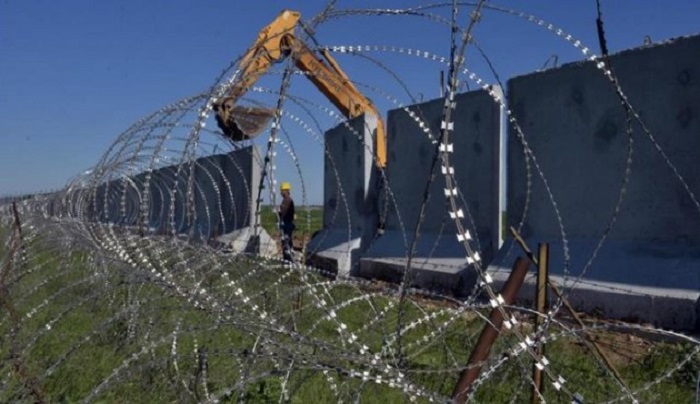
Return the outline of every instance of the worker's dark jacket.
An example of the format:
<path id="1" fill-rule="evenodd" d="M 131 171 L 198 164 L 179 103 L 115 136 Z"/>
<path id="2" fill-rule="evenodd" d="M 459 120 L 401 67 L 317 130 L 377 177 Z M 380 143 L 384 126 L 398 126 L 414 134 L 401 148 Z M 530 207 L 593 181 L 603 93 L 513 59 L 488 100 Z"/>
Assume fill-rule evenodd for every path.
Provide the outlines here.
<path id="1" fill-rule="evenodd" d="M 293 200 L 290 197 L 289 201 L 289 205 L 285 213 L 280 218 L 280 225 L 282 229 L 285 234 L 289 234 L 295 230 L 294 217 L 295 219 L 295 208 Z"/>

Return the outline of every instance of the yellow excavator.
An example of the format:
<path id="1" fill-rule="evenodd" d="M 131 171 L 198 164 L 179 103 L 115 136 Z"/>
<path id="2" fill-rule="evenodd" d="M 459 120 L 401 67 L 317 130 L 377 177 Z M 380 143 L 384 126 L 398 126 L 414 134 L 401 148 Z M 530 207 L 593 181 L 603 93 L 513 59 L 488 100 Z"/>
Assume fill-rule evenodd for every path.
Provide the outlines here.
<path id="1" fill-rule="evenodd" d="M 295 64 L 322 93 L 349 119 L 368 113 L 373 114 L 377 120 L 375 143 L 375 150 L 378 168 L 386 167 L 386 144 L 385 127 L 380 113 L 370 100 L 360 93 L 326 50 L 319 49 L 319 55 L 294 34 L 300 19 L 300 12 L 285 10 L 270 24 L 261 30 L 253 46 L 249 48 L 238 64 L 238 78 L 229 92 L 214 103 L 217 123 L 226 137 L 235 142 L 256 137 L 264 128 L 274 112 L 265 109 L 240 106 L 236 105 L 238 101 L 265 72 L 275 63 L 291 57 Z"/>

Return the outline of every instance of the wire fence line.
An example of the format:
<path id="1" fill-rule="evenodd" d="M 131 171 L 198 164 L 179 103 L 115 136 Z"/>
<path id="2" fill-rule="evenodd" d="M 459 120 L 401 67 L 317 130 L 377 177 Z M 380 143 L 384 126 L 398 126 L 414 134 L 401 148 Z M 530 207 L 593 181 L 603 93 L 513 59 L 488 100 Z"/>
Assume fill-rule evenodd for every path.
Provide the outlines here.
<path id="1" fill-rule="evenodd" d="M 637 402 L 689 401 L 696 390 L 699 346 L 694 335 L 631 322 L 611 321 L 597 315 L 581 321 L 562 307 L 585 282 L 584 276 L 614 230 L 630 184 L 637 138 L 650 142 L 698 213 L 693 181 L 652 132 L 618 80 L 606 51 L 600 57 L 561 28 L 530 14 L 478 1 L 439 3 L 403 9 L 345 9 L 332 2 L 324 12 L 310 19 L 316 25 L 371 15 L 382 18 L 414 17 L 452 29 L 450 56 L 413 48 L 370 45 L 319 45 L 319 49 L 371 59 L 380 70 L 391 71 L 414 103 L 410 84 L 382 63 L 382 55 L 396 53 L 437 63 L 449 70 L 439 121 L 401 102 L 407 98 L 365 83 L 355 83 L 403 111 L 428 145 L 430 166 L 416 217 L 401 217 L 405 197 L 383 169 L 378 176 L 383 199 L 376 210 L 382 223 L 390 217 L 405 251 L 397 265 L 404 265 L 396 282 L 342 276 L 303 258 L 319 253 L 305 244 L 311 237 L 333 238 L 320 227 L 336 229 L 352 242 L 361 218 L 356 215 L 357 195 L 347 186 L 342 160 L 324 145 L 322 120 L 334 121 L 376 163 L 373 146 L 361 128 L 325 105 L 300 98 L 287 85 L 297 70 L 291 63 L 269 75 L 280 78 L 276 88 L 252 87 L 249 92 L 272 100 L 274 116 L 263 150 L 253 141 L 225 143 L 211 124 L 215 101 L 241 81 L 238 59 L 225 69 L 206 92 L 173 103 L 141 119 L 119 135 L 94 168 L 72 179 L 62 190 L 6 200 L 0 205 L 0 289 L 2 296 L 0 401 L 172 401 L 195 402 L 244 401 L 366 401 L 371 402 L 450 401 L 462 371 L 477 366 L 482 371 L 463 396 L 472 401 Z M 568 235 L 570 212 L 565 210 L 536 138 L 496 86 L 470 69 L 470 60 L 489 55 L 483 48 L 473 53 L 474 28 L 488 20 L 490 13 L 504 13 L 545 29 L 582 53 L 614 92 L 620 109 L 625 111 L 625 159 L 611 215 L 586 252 L 582 271 L 572 273 L 579 244 Z M 520 301 L 507 305 L 484 256 L 469 185 L 461 182 L 455 123 L 460 111 L 455 99 L 463 81 L 484 92 L 504 115 L 523 162 L 524 196 L 513 225 L 516 234 L 526 233 L 539 197 L 549 206 L 562 257 L 564 293 L 543 313 Z M 292 160 L 301 184 L 306 182 L 292 132 L 306 135 L 323 148 L 327 172 L 336 192 L 333 213 L 313 210 L 302 184 L 297 246 L 299 262 L 291 264 L 280 259 L 278 217 L 264 201 L 276 205 L 278 159 Z M 432 269 L 468 271 L 476 278 L 464 297 L 442 289 L 416 288 L 416 279 L 442 256 L 441 239 L 457 239 L 460 262 L 441 262 Z M 467 364 L 480 332 L 489 326 L 489 311 L 499 312 L 504 323 L 486 361 Z M 433 187 L 444 186 L 443 225 L 429 223 Z M 533 390 L 532 366 L 543 372 L 546 388 Z M 516 242 L 505 246 L 506 255 L 526 255 Z M 363 246 L 370 252 L 383 241 L 379 232 Z M 352 255 L 351 248 L 339 242 L 330 253 Z M 433 243 L 426 254 L 418 247 L 421 238 Z M 534 317 L 544 318 L 539 330 L 534 325 Z M 306 38 L 320 43 L 308 29 Z"/>

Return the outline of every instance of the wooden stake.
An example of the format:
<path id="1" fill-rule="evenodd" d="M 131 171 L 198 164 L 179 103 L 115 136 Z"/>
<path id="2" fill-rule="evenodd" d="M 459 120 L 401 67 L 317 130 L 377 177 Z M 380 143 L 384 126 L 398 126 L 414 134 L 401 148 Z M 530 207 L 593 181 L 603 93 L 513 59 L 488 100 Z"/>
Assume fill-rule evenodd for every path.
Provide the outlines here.
<path id="1" fill-rule="evenodd" d="M 596 353 L 613 374 L 619 383 L 626 388 L 628 387 L 619 373 L 597 343 L 588 333 L 583 333 L 583 340 L 587 347 Z M 550 278 L 547 283 L 552 290 L 562 302 L 567 310 L 572 316 L 576 322 L 581 328 L 585 328 L 585 325 L 569 302 L 562 293 L 554 282 Z M 525 242 L 516 230 L 512 227 L 510 227 L 511 234 L 526 254 L 526 255 L 534 265 L 538 265 L 538 260 L 532 253 Z"/>
<path id="2" fill-rule="evenodd" d="M 547 288 L 548 278 L 549 244 L 539 244 L 538 261 L 538 271 L 536 295 L 535 299 L 536 303 L 536 309 L 538 313 L 545 313 L 548 309 Z M 540 397 L 543 393 L 543 386 L 542 371 L 533 363 L 533 379 L 532 404 L 540 403 Z M 545 348 L 544 343 L 538 343 L 535 350 L 539 358 L 545 355 Z M 542 324 L 542 317 L 538 314 L 535 318 L 535 333 L 538 333 Z"/>

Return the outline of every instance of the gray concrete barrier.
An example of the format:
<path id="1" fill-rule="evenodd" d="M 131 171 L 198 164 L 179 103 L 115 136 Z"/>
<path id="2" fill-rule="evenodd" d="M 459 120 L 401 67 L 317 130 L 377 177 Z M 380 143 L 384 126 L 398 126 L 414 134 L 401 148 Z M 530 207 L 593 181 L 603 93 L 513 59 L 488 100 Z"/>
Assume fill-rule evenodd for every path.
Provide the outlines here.
<path id="1" fill-rule="evenodd" d="M 186 234 L 194 240 L 205 241 L 215 240 L 231 246 L 234 251 L 276 255 L 278 247 L 263 228 L 254 229 L 257 197 L 261 174 L 261 159 L 257 147 L 251 146 L 228 153 L 199 158 L 191 164 L 167 166 L 148 172 L 110 181 L 97 186 L 88 198 L 87 213 L 91 220 L 133 227 L 142 232 L 152 234 Z M 89 195 L 83 190 L 76 190 L 83 195 Z M 190 172 L 193 176 L 190 192 Z"/>
<path id="2" fill-rule="evenodd" d="M 216 156 L 218 166 L 224 174 L 218 188 L 222 194 L 221 203 L 222 212 L 229 212 L 224 221 L 220 223 L 224 235 L 218 238 L 219 241 L 229 243 L 235 251 L 266 255 L 267 256 L 279 256 L 277 244 L 263 228 L 254 224 L 261 222 L 256 216 L 256 207 L 262 170 L 262 159 L 256 146 L 250 146 L 228 154 Z"/>
<path id="3" fill-rule="evenodd" d="M 395 200 L 390 199 L 385 234 L 374 243 L 361 260 L 361 276 L 402 281 L 412 243 L 417 233 L 419 237 L 411 265 L 412 284 L 420 287 L 463 293 L 474 283 L 474 273 L 468 273 L 464 247 L 457 241 L 455 221 L 450 217 L 444 190 L 446 186 L 441 163 L 437 162 L 434 179 L 430 186 L 429 197 L 420 228 L 416 232 L 425 190 L 429 182 L 438 144 L 431 140 L 425 132 L 424 127 L 429 127 L 435 137 L 439 136 L 445 99 L 437 99 L 409 107 L 410 113 L 403 109 L 391 110 L 388 115 L 388 157 L 387 177 L 389 186 Z M 466 202 L 466 222 L 478 243 L 481 256 L 487 263 L 498 248 L 500 239 L 499 217 L 500 181 L 501 109 L 486 91 L 480 90 L 456 95 L 454 114 L 454 131 L 451 139 L 454 149 L 452 156 L 454 175 L 462 199 Z M 500 88 L 494 88 L 494 92 L 501 94 Z"/>
<path id="4" fill-rule="evenodd" d="M 350 120 L 326 132 L 325 137 L 325 145 L 327 152 L 324 164 L 324 196 L 323 229 L 312 238 L 307 248 L 307 255 L 309 263 L 341 276 L 354 276 L 359 273 L 359 258 L 375 236 L 378 221 L 377 198 L 377 175 L 374 158 L 374 134 L 378 120 L 373 116 L 368 114 Z"/>
<path id="5" fill-rule="evenodd" d="M 628 183 L 624 183 L 628 160 L 627 116 L 614 87 L 594 62 L 573 63 L 560 68 L 519 77 L 509 80 L 510 106 L 544 175 L 556 205 L 551 201 L 545 184 L 531 165 L 532 182 L 528 181 L 523 145 L 511 128 L 508 140 L 508 191 L 507 222 L 515 227 L 522 221 L 521 235 L 534 247 L 540 242 L 552 242 L 555 253 L 549 273 L 569 283 L 581 278 L 570 295 L 580 309 L 595 309 L 606 315 L 619 318 L 633 317 L 662 327 L 695 328 L 697 321 L 696 311 L 700 287 L 700 210 L 688 191 L 697 196 L 700 192 L 700 35 L 618 53 L 610 58 L 611 65 L 630 104 L 652 134 L 653 140 L 633 117 L 631 174 Z M 511 267 L 519 249 L 507 241 L 490 270 L 506 270 Z M 598 252 L 595 248 L 606 233 L 613 215 L 616 220 Z M 623 186 L 626 192 L 618 215 L 614 212 Z M 565 258 L 565 249 L 570 258 L 568 267 Z"/>

